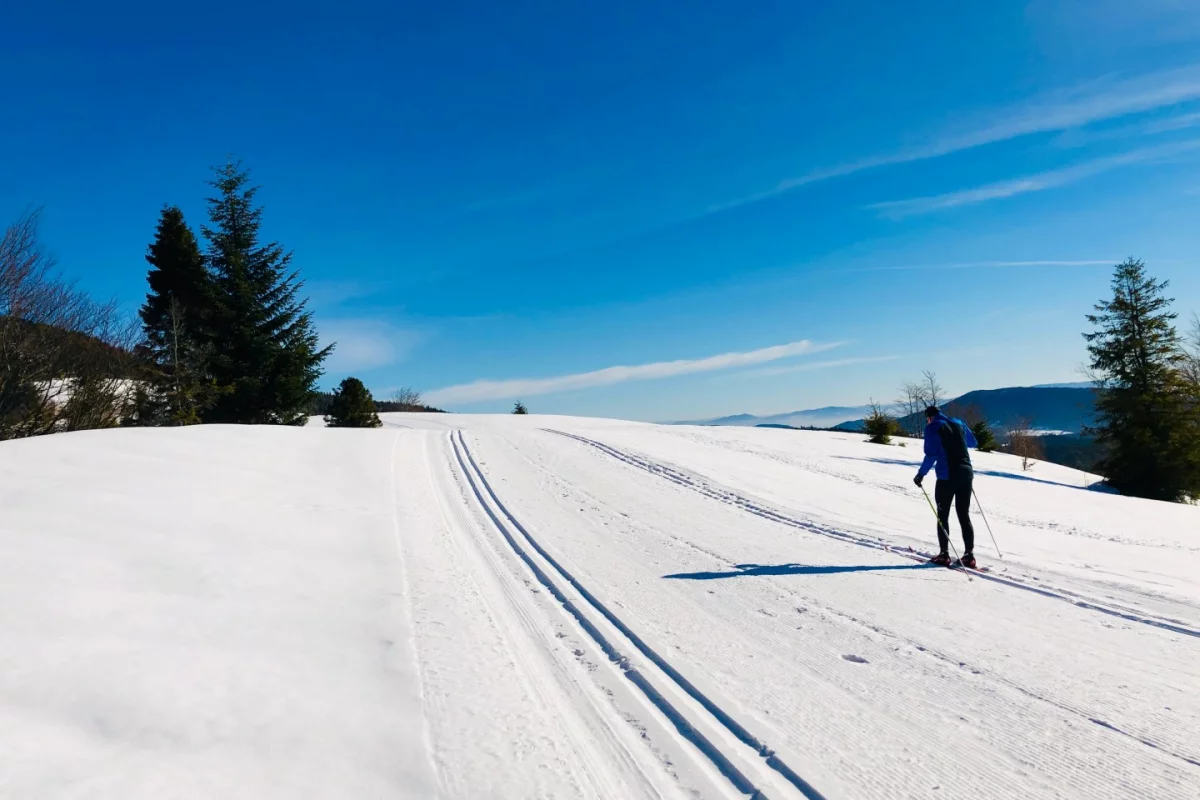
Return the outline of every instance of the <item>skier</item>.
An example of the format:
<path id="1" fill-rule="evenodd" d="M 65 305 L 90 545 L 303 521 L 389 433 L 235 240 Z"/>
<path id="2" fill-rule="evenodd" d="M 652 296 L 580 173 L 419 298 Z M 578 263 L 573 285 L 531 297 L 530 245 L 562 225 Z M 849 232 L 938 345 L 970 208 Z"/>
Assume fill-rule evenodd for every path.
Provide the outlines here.
<path id="1" fill-rule="evenodd" d="M 951 504 L 955 506 L 962 533 L 964 552 L 961 561 L 964 567 L 976 569 L 976 561 L 973 554 L 974 532 L 969 516 L 972 493 L 973 470 L 969 449 L 978 445 L 972 430 L 959 419 L 947 417 L 937 406 L 930 405 L 925 412 L 927 423 L 924 434 L 924 459 L 913 482 L 919 487 L 930 468 L 936 466 L 937 481 L 934 495 L 937 508 L 939 552 L 930 562 L 944 566 L 952 564 L 948 550 L 949 519 Z"/>

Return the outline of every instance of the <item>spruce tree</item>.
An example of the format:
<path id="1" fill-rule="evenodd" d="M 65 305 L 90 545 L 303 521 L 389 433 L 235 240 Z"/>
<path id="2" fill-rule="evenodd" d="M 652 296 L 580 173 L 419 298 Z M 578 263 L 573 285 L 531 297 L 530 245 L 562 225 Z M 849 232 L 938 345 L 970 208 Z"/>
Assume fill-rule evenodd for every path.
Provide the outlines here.
<path id="1" fill-rule="evenodd" d="M 520 415 L 527 415 L 528 413 L 527 407 L 521 402 L 517 401 L 514 406 L 511 414 Z"/>
<path id="2" fill-rule="evenodd" d="M 144 341 L 138 352 L 148 370 L 149 390 L 142 392 L 138 405 L 139 424 L 192 424 L 200 421 L 199 413 L 213 400 L 213 387 L 206 374 L 209 350 L 206 327 L 212 316 L 213 290 L 196 238 L 186 223 L 182 211 L 173 205 L 162 210 L 154 241 L 149 245 L 146 260 L 151 266 L 147 278 L 150 290 L 139 313 L 143 325 Z"/>
<path id="3" fill-rule="evenodd" d="M 973 424 L 970 427 L 977 440 L 977 450 L 980 452 L 991 452 L 996 449 L 997 445 L 994 433 L 986 419 L 980 418 Z"/>
<path id="4" fill-rule="evenodd" d="M 382 423 L 376 413 L 374 401 L 370 392 L 360 380 L 352 376 L 343 380 L 338 388 L 333 394 L 329 410 L 324 419 L 327 427 L 371 428 L 380 427 Z"/>
<path id="5" fill-rule="evenodd" d="M 323 362 L 333 347 L 320 348 L 307 302 L 297 296 L 303 285 L 290 265 L 292 256 L 277 243 L 260 243 L 262 209 L 253 205 L 257 188 L 248 185 L 249 173 L 233 162 L 217 169 L 212 184 L 218 195 L 208 200 L 210 225 L 202 229 L 209 243 L 207 261 L 214 284 L 215 303 L 211 332 L 214 348 L 211 371 L 222 392 L 203 417 L 206 422 L 304 425 Z"/>
<path id="6" fill-rule="evenodd" d="M 1099 387 L 1094 425 L 1091 429 L 1105 453 L 1098 467 L 1109 483 L 1124 494 L 1174 501 L 1200 496 L 1200 411 L 1182 376 L 1180 342 L 1173 322 L 1177 315 L 1168 310 L 1172 299 L 1163 295 L 1169 283 L 1147 276 L 1143 262 L 1130 259 L 1116 267 L 1112 283 L 1113 297 L 1096 305 L 1097 314 L 1086 317 L 1097 330 L 1084 334 Z"/>

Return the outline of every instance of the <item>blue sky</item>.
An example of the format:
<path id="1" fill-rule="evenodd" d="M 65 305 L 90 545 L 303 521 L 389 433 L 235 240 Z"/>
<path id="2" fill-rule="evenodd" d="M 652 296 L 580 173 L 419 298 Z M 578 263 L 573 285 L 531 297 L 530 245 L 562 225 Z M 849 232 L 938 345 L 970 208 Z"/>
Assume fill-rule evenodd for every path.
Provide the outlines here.
<path id="1" fill-rule="evenodd" d="M 8 4 L 1 13 L 0 221 L 40 205 L 45 243 L 83 287 L 136 308 L 144 293 L 144 253 L 162 203 L 177 203 L 199 228 L 209 168 L 232 154 L 251 168 L 266 210 L 265 233 L 295 251 L 323 335 L 340 343 L 324 383 L 357 374 L 379 393 L 410 384 L 454 411 L 506 410 L 518 396 L 536 412 L 605 415 L 654 420 L 771 412 L 892 397 L 902 380 L 933 368 L 950 391 L 1079 379 L 1085 312 L 1107 292 L 1112 263 L 1134 254 L 1171 285 L 1181 316 L 1200 310 L 1200 5 L 1185 0 L 859 3 L 709 2 L 511 3 L 211 2 L 196 4 L 55 2 Z"/>

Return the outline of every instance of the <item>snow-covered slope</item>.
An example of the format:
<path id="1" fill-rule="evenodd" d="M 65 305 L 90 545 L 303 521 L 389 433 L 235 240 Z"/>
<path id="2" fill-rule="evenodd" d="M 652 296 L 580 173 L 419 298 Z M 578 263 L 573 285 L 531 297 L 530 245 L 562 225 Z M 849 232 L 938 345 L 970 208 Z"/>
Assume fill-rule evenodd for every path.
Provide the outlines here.
<path id="1" fill-rule="evenodd" d="M 919 564 L 934 535 L 933 515 L 911 481 L 919 451 L 865 444 L 861 436 L 758 429 L 705 429 L 564 418 L 402 415 L 374 432 L 225 427 L 91 432 L 0 444 L 0 796 L 19 798 L 715 797 L 1196 798 L 1200 792 L 1200 509 L 1125 498 L 1088 489 L 1095 477 L 1045 463 L 1026 473 L 1007 455 L 976 455 L 978 493 L 1005 558 L 998 558 L 977 510 L 978 555 L 992 571 L 974 575 Z"/>

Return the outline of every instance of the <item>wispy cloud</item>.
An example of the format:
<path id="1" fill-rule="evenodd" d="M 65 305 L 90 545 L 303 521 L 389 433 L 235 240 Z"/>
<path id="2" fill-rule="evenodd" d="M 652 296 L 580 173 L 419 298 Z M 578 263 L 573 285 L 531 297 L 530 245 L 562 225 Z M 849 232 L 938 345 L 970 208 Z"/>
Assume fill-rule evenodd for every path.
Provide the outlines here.
<path id="1" fill-rule="evenodd" d="M 816 170 L 784 180 L 769 190 L 708 207 L 707 214 L 764 200 L 809 184 L 884 166 L 930 159 L 973 148 L 1033 134 L 1060 131 L 1200 99 L 1200 64 L 1119 80 L 1107 79 L 1048 94 L 989 114 L 988 120 L 968 130 L 948 133 L 919 146 Z"/>
<path id="2" fill-rule="evenodd" d="M 448 405 L 504 399 L 513 399 L 616 384 L 632 381 L 650 380 L 754 365 L 829 350 L 844 343 L 820 343 L 805 340 L 750 351 L 726 353 L 699 359 L 668 361 L 632 366 L 615 366 L 593 371 L 546 378 L 499 380 L 484 380 L 434 390 L 426 394 L 427 401 L 436 405 Z"/>
<path id="3" fill-rule="evenodd" d="M 336 347 L 325 365 L 328 372 L 333 375 L 388 366 L 403 360 L 422 338 L 422 334 L 416 330 L 398 327 L 386 321 L 343 319 L 322 321 L 320 327 L 322 344 L 336 343 Z"/>
<path id="4" fill-rule="evenodd" d="M 344 280 L 314 280 L 305 282 L 305 287 L 309 302 L 309 307 L 315 310 L 336 308 L 345 304 L 349 301 L 370 296 L 386 286 L 378 282 L 368 282 L 352 279 Z"/>
<path id="5" fill-rule="evenodd" d="M 795 365 L 776 367 L 769 367 L 747 371 L 744 377 L 767 377 L 798 372 L 845 366 L 893 361 L 899 359 L 900 355 L 887 355 L 889 356 L 857 357 L 811 362 Z"/>
<path id="6" fill-rule="evenodd" d="M 925 271 L 1000 268 L 1061 267 L 1111 266 L 1120 261 L 1119 257 L 1105 259 L 1071 260 L 1015 260 L 1007 261 L 1001 260 L 966 262 L 942 264 L 896 265 L 865 267 L 825 271 L 836 274 L 887 271 Z"/>
<path id="7" fill-rule="evenodd" d="M 1054 144 L 1063 147 L 1079 147 L 1099 142 L 1148 137 L 1200 127 L 1200 112 L 1192 112 L 1096 130 L 1084 128 L 1075 128 L 1067 130 L 1054 139 Z"/>
<path id="8" fill-rule="evenodd" d="M 1058 187 L 1121 167 L 1180 156 L 1200 150 L 1200 139 L 1137 149 L 1117 155 L 1096 159 L 1072 166 L 944 194 L 871 204 L 867 207 L 881 212 L 884 216 L 898 218 L 984 202 Z"/>

